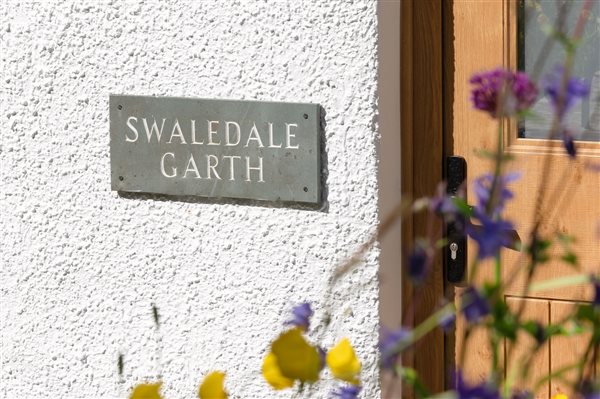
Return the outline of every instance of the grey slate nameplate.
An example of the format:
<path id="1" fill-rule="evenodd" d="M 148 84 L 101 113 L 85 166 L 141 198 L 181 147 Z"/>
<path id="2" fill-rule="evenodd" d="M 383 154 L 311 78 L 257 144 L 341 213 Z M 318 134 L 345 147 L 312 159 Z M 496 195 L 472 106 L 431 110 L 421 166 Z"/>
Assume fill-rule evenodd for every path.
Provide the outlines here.
<path id="1" fill-rule="evenodd" d="M 154 193 L 174 195 L 294 202 L 316 204 L 320 202 L 321 176 L 320 153 L 320 124 L 319 105 L 313 104 L 243 101 L 110 95 L 110 136 L 111 188 L 118 191 Z"/>

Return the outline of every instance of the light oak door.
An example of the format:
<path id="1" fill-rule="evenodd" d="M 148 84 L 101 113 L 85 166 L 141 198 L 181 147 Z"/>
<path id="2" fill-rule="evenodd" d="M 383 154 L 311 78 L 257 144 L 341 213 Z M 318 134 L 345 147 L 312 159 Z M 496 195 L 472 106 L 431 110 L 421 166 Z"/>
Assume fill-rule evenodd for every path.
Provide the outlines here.
<path id="1" fill-rule="evenodd" d="M 576 116 L 571 122 L 580 124 L 581 140 L 577 142 L 577 160 L 572 160 L 567 156 L 561 142 L 539 138 L 536 134 L 544 125 L 508 123 L 504 126 L 504 152 L 513 156 L 508 168 L 521 171 L 521 178 L 510 186 L 516 195 L 506 210 L 506 217 L 514 223 L 520 237 L 524 240 L 528 238 L 534 222 L 536 195 L 541 183 L 547 184 L 547 198 L 543 205 L 546 215 L 540 231 L 542 235 L 549 236 L 557 232 L 577 237 L 573 246 L 579 257 L 579 272 L 561 260 L 553 260 L 539 267 L 533 279 L 539 281 L 571 274 L 600 272 L 600 243 L 598 235 L 600 216 L 600 174 L 589 171 L 585 165 L 600 162 L 600 115 L 596 115 L 599 105 L 592 99 L 575 110 Z M 483 112 L 473 110 L 469 101 L 470 91 L 468 80 L 472 74 L 500 66 L 514 69 L 549 49 L 524 42 L 523 34 L 536 35 L 535 31 L 523 26 L 542 22 L 544 17 L 551 18 L 550 12 L 535 14 L 526 21 L 519 2 L 510 0 L 450 0 L 444 2 L 445 40 L 445 153 L 463 156 L 467 162 L 469 187 L 475 177 L 492 170 L 491 161 L 476 154 L 476 150 L 496 151 L 497 122 Z M 506 295 L 508 306 L 516 308 L 524 304 L 524 318 L 545 323 L 558 323 L 576 302 L 592 300 L 591 284 L 522 295 L 526 276 L 526 257 L 517 251 L 505 250 L 501 253 L 503 278 L 514 280 Z M 530 362 L 530 380 L 536 380 L 580 359 L 586 343 L 584 339 L 552 338 Z M 457 324 L 454 360 L 473 381 L 487 376 L 491 355 L 485 334 L 476 330 L 466 343 L 465 355 L 461 365 L 463 323 Z M 526 364 L 523 355 L 524 348 L 534 343 L 524 340 L 521 347 L 513 349 L 505 342 L 502 363 L 509 368 Z M 559 392 L 569 392 L 561 378 L 552 378 L 540 384 L 536 397 L 547 398 Z M 600 67 L 595 71 L 594 57 L 600 58 L 598 40 L 585 50 L 593 62 L 584 73 L 588 79 L 598 75 L 598 80 L 592 82 L 592 93 L 598 93 L 600 82 Z M 491 264 L 480 268 L 477 280 L 491 279 L 493 268 Z M 572 1 L 570 14 L 577 16 L 582 2 Z M 469 259 L 476 256 L 476 243 L 469 241 Z M 562 253 L 558 246 L 551 251 L 554 255 Z M 474 201 L 474 194 L 469 190 L 467 199 Z M 556 187 L 565 192 L 564 196 L 556 194 Z M 452 287 L 460 295 L 461 286 Z M 593 12 L 597 12 L 600 4 L 595 4 Z M 551 62 L 554 55 L 548 57 Z"/>

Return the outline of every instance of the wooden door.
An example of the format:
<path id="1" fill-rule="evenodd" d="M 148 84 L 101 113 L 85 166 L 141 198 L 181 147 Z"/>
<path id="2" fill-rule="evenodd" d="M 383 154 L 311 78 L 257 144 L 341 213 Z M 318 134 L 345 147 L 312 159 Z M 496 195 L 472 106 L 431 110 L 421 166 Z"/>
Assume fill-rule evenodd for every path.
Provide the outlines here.
<path id="1" fill-rule="evenodd" d="M 495 151 L 498 123 L 485 113 L 473 110 L 469 100 L 470 92 L 469 79 L 472 74 L 501 66 L 514 69 L 518 66 L 517 54 L 518 2 L 511 0 L 446 0 L 444 4 L 444 68 L 445 154 L 463 156 L 467 161 L 469 187 L 475 177 L 492 170 L 491 161 L 476 154 L 477 149 Z M 519 137 L 519 128 L 515 122 L 504 125 L 504 151 L 514 157 L 508 168 L 521 171 L 521 178 L 511 186 L 516 196 L 506 211 L 506 217 L 514 223 L 521 239 L 527 239 L 534 224 L 536 195 L 542 182 L 548 185 L 547 194 L 552 197 L 543 204 L 546 215 L 540 231 L 544 237 L 559 232 L 577 237 L 574 247 L 579 256 L 580 272 L 596 273 L 600 271 L 600 245 L 598 239 L 598 225 L 600 218 L 600 174 L 587 171 L 585 163 L 600 161 L 600 142 L 595 140 L 578 142 L 577 160 L 571 160 L 566 154 L 560 141 Z M 589 301 L 592 297 L 591 284 L 528 294 L 522 297 L 526 276 L 526 257 L 515 251 L 506 250 L 501 253 L 503 279 L 515 279 L 506 294 L 507 305 L 517 308 L 523 304 L 525 318 L 545 323 L 557 323 L 578 301 Z M 461 338 L 465 327 L 460 321 L 457 325 L 454 361 L 472 380 L 483 379 L 487 375 L 491 355 L 485 334 L 477 331 L 464 343 Z M 584 339 L 552 338 L 532 360 L 530 368 L 530 379 L 535 380 L 579 359 L 586 344 Z M 537 281 L 578 273 L 564 262 L 553 260 L 539 268 L 533 279 Z M 524 364 L 522 354 L 525 347 L 531 344 L 524 341 L 520 348 L 512 350 L 506 342 L 502 363 L 510 368 Z M 545 398 L 568 389 L 562 380 L 555 378 L 542 383 L 536 397 Z M 484 265 L 479 271 L 477 281 L 491 279 L 492 267 Z M 476 256 L 476 243 L 469 241 L 469 258 Z M 573 1 L 571 13 L 578 13 L 581 3 Z M 565 191 L 565 197 L 555 195 L 556 186 Z M 469 190 L 468 197 L 472 203 L 474 196 Z M 462 287 L 456 285 L 457 298 Z M 461 356 L 465 344 L 465 356 Z"/>

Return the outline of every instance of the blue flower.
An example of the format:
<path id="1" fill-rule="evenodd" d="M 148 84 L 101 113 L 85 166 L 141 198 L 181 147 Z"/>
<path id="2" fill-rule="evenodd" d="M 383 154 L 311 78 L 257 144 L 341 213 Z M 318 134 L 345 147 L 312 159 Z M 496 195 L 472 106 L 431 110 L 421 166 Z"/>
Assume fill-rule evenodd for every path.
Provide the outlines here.
<path id="1" fill-rule="evenodd" d="M 408 268 L 407 273 L 410 278 L 415 284 L 419 284 L 424 282 L 427 276 L 427 273 L 429 269 L 430 255 L 426 249 L 425 249 L 423 244 L 417 243 L 409 255 L 407 264 Z"/>
<path id="2" fill-rule="evenodd" d="M 595 296 L 594 295 L 593 306 L 596 307 L 600 307 L 600 277 L 591 275 L 591 281 L 594 286 Z"/>
<path id="3" fill-rule="evenodd" d="M 305 302 L 295 306 L 292 311 L 293 318 L 285 322 L 284 324 L 293 325 L 305 331 L 309 330 L 310 318 L 314 313 L 309 303 Z"/>
<path id="4" fill-rule="evenodd" d="M 493 220 L 483 213 L 476 212 L 476 217 L 482 225 L 476 225 L 468 223 L 465 230 L 467 234 L 473 238 L 478 243 L 478 258 L 481 260 L 491 257 L 495 257 L 499 252 L 502 247 L 510 247 L 513 243 L 513 238 L 512 233 L 513 227 L 512 223 L 501 219 Z"/>
<path id="5" fill-rule="evenodd" d="M 493 194 L 491 193 L 494 182 L 494 175 L 487 173 L 474 180 L 473 188 L 477 198 L 477 207 L 480 213 L 496 216 L 500 214 L 503 211 L 507 201 L 513 198 L 513 193 L 507 188 L 507 184 L 516 180 L 520 177 L 520 173 L 512 173 L 505 175 L 498 175 L 496 182 L 496 186 Z"/>
<path id="6" fill-rule="evenodd" d="M 449 330 L 453 327 L 456 320 L 456 316 L 455 312 L 451 311 L 448 312 L 443 314 L 439 319 L 439 324 L 441 328 L 445 331 Z"/>
<path id="7" fill-rule="evenodd" d="M 326 361 L 326 357 L 327 353 L 326 350 L 319 346 L 317 346 L 317 350 L 319 355 L 320 361 L 320 370 L 321 370 L 325 367 Z"/>
<path id="8" fill-rule="evenodd" d="M 532 393 L 526 390 L 516 390 L 512 392 L 511 399 L 532 399 L 533 397 Z"/>
<path id="9" fill-rule="evenodd" d="M 476 323 L 482 318 L 490 313 L 490 309 L 489 305 L 487 301 L 475 288 L 471 286 L 465 292 L 462 297 L 461 305 L 463 314 L 467 320 L 472 323 Z"/>
<path id="10" fill-rule="evenodd" d="M 584 379 L 579 385 L 579 390 L 581 394 L 582 399 L 600 399 L 600 390 L 597 382 L 595 383 L 589 379 Z"/>
<path id="11" fill-rule="evenodd" d="M 435 196 L 429 199 L 429 210 L 438 215 L 443 215 L 447 216 L 454 217 L 457 211 L 457 208 L 452 199 L 446 192 L 447 186 L 446 182 L 442 182 L 438 184 Z"/>
<path id="12" fill-rule="evenodd" d="M 549 97 L 552 105 L 557 113 L 561 95 L 564 96 L 561 112 L 559 116 L 561 121 L 562 121 L 567 112 L 579 101 L 584 98 L 589 94 L 590 87 L 588 83 L 583 79 L 575 77 L 570 77 L 567 82 L 566 91 L 563 95 L 561 92 L 564 69 L 561 65 L 557 65 L 552 71 L 544 77 L 542 84 L 546 93 Z"/>
<path id="13" fill-rule="evenodd" d="M 382 329 L 380 336 L 379 348 L 381 355 L 381 361 L 383 369 L 392 369 L 395 365 L 400 352 L 410 343 L 411 331 L 403 327 L 401 327 L 395 330 Z"/>
<path id="14" fill-rule="evenodd" d="M 571 158 L 576 157 L 576 149 L 572 133 L 563 126 L 563 121 L 566 114 L 582 99 L 588 96 L 590 89 L 589 84 L 583 79 L 572 77 L 567 80 L 566 91 L 563 95 L 563 100 L 562 107 L 559 111 L 559 104 L 561 97 L 562 82 L 564 75 L 564 68 L 558 64 L 552 72 L 545 76 L 543 85 L 553 107 L 556 113 L 560 111 L 559 120 L 561 125 L 560 131 L 565 149 Z"/>
<path id="15" fill-rule="evenodd" d="M 571 158 L 575 158 L 576 156 L 576 149 L 573 135 L 570 131 L 566 129 L 562 129 L 561 134 L 563 142 L 564 147 L 568 154 Z"/>
<path id="16" fill-rule="evenodd" d="M 336 391 L 332 392 L 332 396 L 335 398 L 344 399 L 357 399 L 359 394 L 361 390 L 361 386 L 355 385 L 348 385 L 350 386 L 345 386 L 339 387 Z"/>
<path id="17" fill-rule="evenodd" d="M 500 399 L 500 394 L 498 388 L 489 382 L 483 382 L 477 385 L 469 385 L 464 381 L 460 372 L 456 372 L 456 389 L 457 399 Z"/>

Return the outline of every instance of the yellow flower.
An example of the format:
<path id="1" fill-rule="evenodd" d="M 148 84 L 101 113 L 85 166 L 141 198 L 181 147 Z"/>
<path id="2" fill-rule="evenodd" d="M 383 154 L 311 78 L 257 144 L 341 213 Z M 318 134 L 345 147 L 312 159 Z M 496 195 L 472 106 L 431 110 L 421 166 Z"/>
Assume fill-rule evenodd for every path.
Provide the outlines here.
<path id="1" fill-rule="evenodd" d="M 225 391 L 223 387 L 224 377 L 225 379 L 225 373 L 218 371 L 214 371 L 207 375 L 202 383 L 199 388 L 199 399 L 227 399 L 228 395 Z"/>
<path id="2" fill-rule="evenodd" d="M 277 357 L 271 352 L 267 354 L 264 360 L 262 368 L 262 373 L 265 379 L 274 389 L 279 390 L 292 387 L 294 383 L 294 379 L 290 379 L 284 376 L 279 368 Z"/>
<path id="3" fill-rule="evenodd" d="M 569 399 L 567 395 L 560 393 L 555 395 L 550 399 Z"/>
<path id="4" fill-rule="evenodd" d="M 159 391 L 162 384 L 162 382 L 158 382 L 154 384 L 140 384 L 135 387 L 129 399 L 162 399 Z"/>
<path id="5" fill-rule="evenodd" d="M 361 363 L 357 358 L 353 349 L 348 339 L 344 338 L 333 348 L 327 353 L 326 362 L 330 369 L 333 375 L 337 378 L 355 385 L 359 383 L 358 376 L 361 370 Z"/>
<path id="6" fill-rule="evenodd" d="M 281 334 L 272 344 L 271 349 L 276 358 L 278 366 L 283 376 L 293 380 L 297 379 L 303 382 L 314 382 L 318 380 L 320 369 L 320 357 L 316 348 L 308 344 L 302 335 L 302 331 L 298 328 L 294 328 Z"/>

